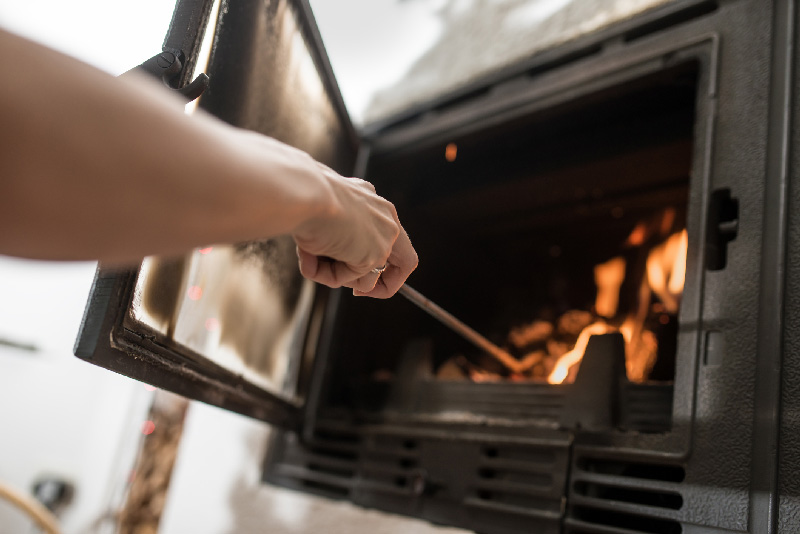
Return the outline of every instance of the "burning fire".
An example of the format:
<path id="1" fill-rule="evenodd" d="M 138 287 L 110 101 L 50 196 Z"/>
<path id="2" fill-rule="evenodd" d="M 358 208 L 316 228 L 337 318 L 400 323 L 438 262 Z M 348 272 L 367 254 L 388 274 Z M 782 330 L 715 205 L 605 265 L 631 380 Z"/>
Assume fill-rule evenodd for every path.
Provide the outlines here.
<path id="1" fill-rule="evenodd" d="M 625 276 L 626 266 L 625 258 L 617 257 L 594 267 L 595 280 L 598 290 L 595 305 L 595 310 L 597 314 L 603 317 L 611 318 L 616 314 L 619 302 L 619 291 Z"/>
<path id="2" fill-rule="evenodd" d="M 547 379 L 550 384 L 561 384 L 569 375 L 571 368 L 580 362 L 583 357 L 590 336 L 615 332 L 622 332 L 626 347 L 626 366 L 628 378 L 639 383 L 646 379 L 657 357 L 657 342 L 655 334 L 644 327 L 653 294 L 657 297 L 661 305 L 659 309 L 666 313 L 677 314 L 685 279 L 688 242 L 687 231 L 683 230 L 669 236 L 665 241 L 651 249 L 647 257 L 645 274 L 638 292 L 639 303 L 635 310 L 627 315 L 622 323 L 617 326 L 610 323 L 618 311 L 620 293 L 626 270 L 626 262 L 621 256 L 595 266 L 595 279 L 598 290 L 595 302 L 595 312 L 601 319 L 587 326 L 581 331 L 573 348 L 559 358 Z M 646 223 L 635 226 L 627 241 L 628 246 L 642 246 L 646 241 L 649 233 Z M 662 232 L 671 225 L 675 214 L 665 213 L 659 225 Z M 669 319 L 668 315 L 662 314 L 661 318 Z"/>
<path id="3" fill-rule="evenodd" d="M 609 333 L 615 331 L 614 327 L 602 322 L 597 322 L 585 328 L 579 335 L 578 339 L 573 349 L 561 356 L 553 370 L 548 378 L 548 382 L 554 384 L 560 384 L 567 378 L 570 368 L 582 359 L 590 337 L 593 335 L 597 335 Z"/>
<path id="4" fill-rule="evenodd" d="M 669 237 L 667 241 L 655 248 L 648 257 L 646 266 L 648 282 L 651 289 L 659 298 L 669 313 L 677 313 L 680 297 L 684 286 L 687 248 L 688 243 L 687 232 L 684 230 Z"/>
<path id="5" fill-rule="evenodd" d="M 635 225 L 623 243 L 624 253 L 594 266 L 594 281 L 597 289 L 592 310 L 572 309 L 553 319 L 550 309 L 531 323 L 515 326 L 508 334 L 508 345 L 519 358 L 516 369 L 504 368 L 494 360 L 476 357 L 469 359 L 461 355 L 454 356 L 438 367 L 436 377 L 445 380 L 471 379 L 476 382 L 509 380 L 516 381 L 546 380 L 554 385 L 574 380 L 591 336 L 619 332 L 624 340 L 627 378 L 634 382 L 644 382 L 649 378 L 659 355 L 657 332 L 673 320 L 678 311 L 685 281 L 688 239 L 686 230 L 674 232 L 677 215 L 675 209 L 667 209 Z"/>

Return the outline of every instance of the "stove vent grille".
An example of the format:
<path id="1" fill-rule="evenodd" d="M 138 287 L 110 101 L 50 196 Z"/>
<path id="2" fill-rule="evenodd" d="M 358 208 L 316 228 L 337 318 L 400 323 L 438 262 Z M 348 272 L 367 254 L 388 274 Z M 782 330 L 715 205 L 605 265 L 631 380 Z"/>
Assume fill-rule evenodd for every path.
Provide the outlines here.
<path id="1" fill-rule="evenodd" d="M 273 483 L 334 498 L 345 498 L 349 496 L 353 488 L 358 462 L 359 437 L 352 433 L 333 430 L 317 429 L 309 442 L 301 443 L 294 434 L 285 434 L 286 442 L 277 444 L 280 459 L 268 474 L 268 479 Z"/>
<path id="2" fill-rule="evenodd" d="M 473 494 L 466 502 L 467 507 L 487 509 L 522 515 L 538 516 L 544 519 L 558 520 L 562 514 L 564 479 L 567 462 L 567 450 L 552 448 L 519 448 L 500 446 L 483 447 Z"/>
<path id="3" fill-rule="evenodd" d="M 408 496 L 412 494 L 420 470 L 419 445 L 416 440 L 393 436 L 381 435 L 371 437 L 370 446 L 366 448 L 360 467 L 361 487 L 371 491 L 399 496 Z"/>
<path id="4" fill-rule="evenodd" d="M 685 470 L 681 466 L 579 456 L 573 465 L 565 533 L 570 534 L 682 534 L 679 512 L 683 505 L 683 498 L 680 492 L 680 483 L 684 480 Z"/>

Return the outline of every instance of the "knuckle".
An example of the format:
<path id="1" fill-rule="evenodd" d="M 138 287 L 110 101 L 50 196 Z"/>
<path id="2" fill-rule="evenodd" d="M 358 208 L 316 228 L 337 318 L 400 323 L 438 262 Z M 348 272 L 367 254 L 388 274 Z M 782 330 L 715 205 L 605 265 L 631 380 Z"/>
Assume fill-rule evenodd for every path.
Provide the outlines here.
<path id="1" fill-rule="evenodd" d="M 362 188 L 367 190 L 372 193 L 375 193 L 375 188 L 373 184 L 367 181 L 360 178 L 352 178 L 352 179 L 354 183 Z"/>
<path id="2" fill-rule="evenodd" d="M 389 214 L 393 215 L 396 213 L 396 209 L 393 203 L 386 199 L 382 197 L 379 197 L 382 205 L 385 210 L 389 212 Z"/>
<path id="3" fill-rule="evenodd" d="M 419 263 L 419 258 L 415 250 L 412 254 L 411 267 L 412 270 L 414 270 L 418 267 Z"/>

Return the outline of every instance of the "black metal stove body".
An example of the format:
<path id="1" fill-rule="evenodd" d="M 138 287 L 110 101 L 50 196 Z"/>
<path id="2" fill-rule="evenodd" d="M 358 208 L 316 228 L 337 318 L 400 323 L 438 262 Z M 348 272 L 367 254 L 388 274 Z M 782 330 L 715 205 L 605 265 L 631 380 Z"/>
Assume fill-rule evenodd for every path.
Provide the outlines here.
<path id="1" fill-rule="evenodd" d="M 82 358 L 151 383 L 292 429 L 275 433 L 264 473 L 267 482 L 486 533 L 654 534 L 791 533 L 800 532 L 800 362 L 795 324 L 800 318 L 797 216 L 800 198 L 793 187 L 797 3 L 789 0 L 677 0 L 542 53 L 355 136 L 340 101 L 305 2 L 229 2 L 221 12 L 209 72 L 212 80 L 200 106 L 226 120 L 294 143 L 344 173 L 363 175 L 396 204 L 422 259 L 414 285 L 489 335 L 494 325 L 486 316 L 515 304 L 514 281 L 502 276 L 547 250 L 545 235 L 563 235 L 578 222 L 586 229 L 585 249 L 604 231 L 598 223 L 613 206 L 633 218 L 673 204 L 689 235 L 686 282 L 674 339 L 674 365 L 658 383 L 632 384 L 623 377 L 616 335 L 594 339 L 574 385 L 448 382 L 424 378 L 424 360 L 459 347 L 402 301 L 367 302 L 318 288 L 297 326 L 301 341 L 279 391 L 266 389 L 182 346 L 171 331 L 148 327 L 129 309 L 136 305 L 137 274 L 100 273 L 76 351 Z M 328 98 L 311 106 L 286 91 L 293 78 L 281 61 L 281 35 L 301 34 Z M 441 159 L 445 145 L 456 142 L 460 151 L 455 163 Z M 529 284 L 521 296 L 535 302 L 539 285 Z M 374 379 L 388 361 L 392 380 Z M 464 269 L 442 281 L 454 264 Z M 603 178 L 598 195 L 589 186 Z M 624 232 L 610 223 L 607 232 Z"/>

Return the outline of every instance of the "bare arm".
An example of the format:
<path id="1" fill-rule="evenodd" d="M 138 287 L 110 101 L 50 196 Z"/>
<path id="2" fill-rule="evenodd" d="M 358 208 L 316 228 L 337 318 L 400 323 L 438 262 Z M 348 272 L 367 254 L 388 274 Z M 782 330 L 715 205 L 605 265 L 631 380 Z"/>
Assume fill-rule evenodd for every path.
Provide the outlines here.
<path id="1" fill-rule="evenodd" d="M 378 196 L 367 182 L 344 178 L 299 151 L 270 138 L 233 128 L 208 116 L 185 116 L 180 101 L 147 79 L 117 79 L 70 58 L 0 30 L 0 65 L 15 65 L 14 72 L 0 83 L 0 253 L 39 259 L 95 259 L 117 263 L 134 262 L 149 254 L 177 254 L 196 246 L 292 234 L 297 242 L 303 275 L 330 286 L 346 285 L 380 298 L 392 295 L 416 266 L 416 255 L 396 216 L 393 206 Z M 378 277 L 369 271 L 389 261 L 390 267 L 375 287 Z M 334 258 L 335 262 L 320 261 L 320 257 Z"/>

